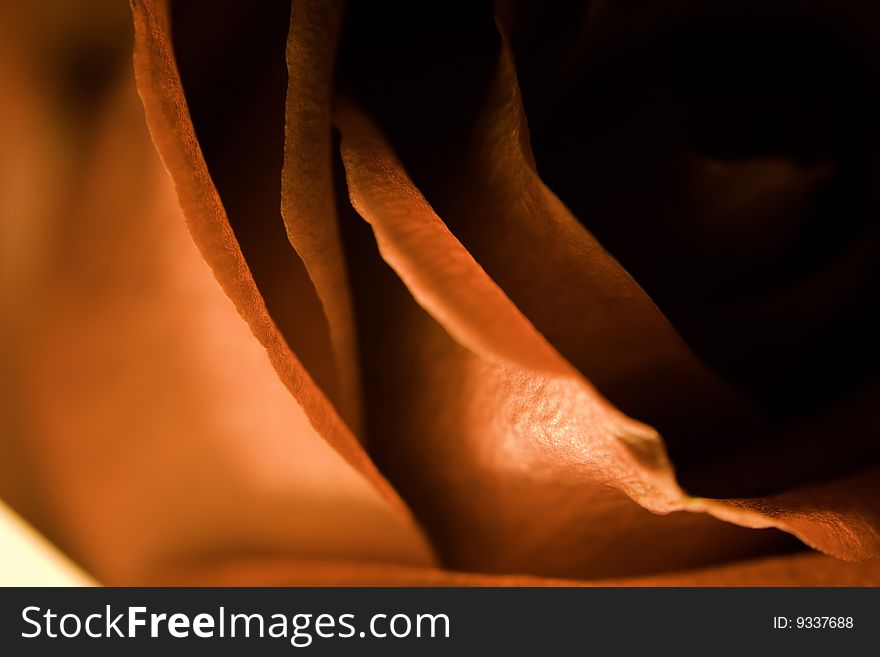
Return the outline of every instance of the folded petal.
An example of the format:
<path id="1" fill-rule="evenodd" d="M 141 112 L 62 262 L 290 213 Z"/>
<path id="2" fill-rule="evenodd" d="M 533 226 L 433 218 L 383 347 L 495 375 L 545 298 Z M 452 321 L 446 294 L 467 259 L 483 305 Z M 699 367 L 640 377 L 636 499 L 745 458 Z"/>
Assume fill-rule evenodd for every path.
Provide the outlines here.
<path id="1" fill-rule="evenodd" d="M 222 286 L 266 350 L 279 376 L 300 404 L 317 431 L 388 499 L 402 508 L 402 503 L 375 468 L 351 431 L 343 422 L 325 395 L 314 385 L 299 356 L 292 352 L 269 312 L 244 257 L 204 158 L 190 118 L 168 34 L 168 10 L 164 3 L 151 0 L 138 1 L 132 5 L 135 22 L 135 64 L 139 92 L 144 103 L 153 141 L 171 175 L 193 238 Z M 280 293 L 288 297 L 303 288 L 287 279 Z M 314 317 L 306 313 L 298 320 L 307 332 L 314 327 Z M 302 354 L 307 357 L 311 352 L 307 348 Z"/>
<path id="2" fill-rule="evenodd" d="M 652 297 L 697 354 L 760 407 L 768 423 L 751 427 L 726 414 L 710 438 L 702 425 L 689 434 L 689 417 L 701 410 L 687 395 L 671 396 L 665 411 L 681 415 L 674 423 L 643 413 L 586 371 L 587 376 L 622 409 L 661 430 L 682 484 L 692 492 L 714 497 L 765 495 L 823 478 L 838 477 L 880 459 L 880 446 L 872 420 L 855 429 L 849 411 L 836 413 L 841 426 L 816 430 L 823 408 L 856 393 L 867 378 L 875 378 L 872 405 L 876 407 L 880 322 L 876 301 L 880 287 L 880 243 L 876 207 L 877 102 L 877 4 L 867 1 L 802 3 L 795 0 L 637 3 L 593 2 L 576 7 L 546 8 L 532 1 L 507 3 L 505 16 L 540 176 Z M 429 194 L 428 198 L 456 235 L 467 236 L 472 229 Z M 474 130 L 473 143 L 485 143 L 485 128 Z M 539 313 L 520 304 L 542 329 Z M 519 305 L 518 290 L 502 285 Z M 554 338 L 563 355 L 576 354 Z"/>
<path id="3" fill-rule="evenodd" d="M 546 339 L 600 391 L 626 413 L 658 428 L 663 434 L 696 449 L 702 441 L 720 442 L 724 436 L 755 429 L 761 425 L 755 408 L 707 368 L 692 352 L 643 290 L 539 179 L 529 145 L 529 137 L 509 48 L 503 42 L 498 69 L 472 134 L 470 148 L 443 196 L 436 200 L 445 224 Z M 681 413 L 681 399 L 688 399 L 688 413 Z M 729 419 L 719 424 L 718 417 Z"/>
<path id="4" fill-rule="evenodd" d="M 2 161 L 18 163 L 19 179 L 33 192 L 3 219 L 9 234 L 28 235 L 17 241 L 18 266 L 3 269 L 3 383 L 4 429 L 0 449 L 0 495 L 102 583 L 135 584 L 153 580 L 157 572 L 202 559 L 297 555 L 431 564 L 430 552 L 406 508 L 361 452 L 357 442 L 279 336 L 242 261 L 189 132 L 171 149 L 174 131 L 159 134 L 171 168 L 180 176 L 176 191 L 152 143 L 125 49 L 120 54 L 124 63 L 92 108 L 88 131 L 74 123 L 56 144 L 73 144 L 69 151 L 38 158 L 40 135 L 66 125 L 52 97 L 24 87 L 6 99 L 17 122 L 3 122 Z M 150 96 L 150 86 L 144 94 L 155 101 L 153 126 L 171 131 L 178 96 Z M 145 70 L 143 41 L 138 56 L 145 86 L 165 68 Z M 348 460 L 331 447 L 322 431 L 350 447 Z M 141 37 L 145 35 L 155 15 L 139 12 Z M 193 158 L 192 168 L 180 169 L 186 157 Z"/>
<path id="5" fill-rule="evenodd" d="M 334 250 L 335 221 L 326 154 L 322 161 L 321 151 L 330 152 L 330 125 L 320 125 L 321 106 L 328 91 L 332 66 L 334 12 L 329 5 L 314 8 L 287 0 L 265 2 L 259 7 L 232 1 L 184 3 L 148 2 L 154 15 L 161 16 L 159 35 L 163 47 L 173 60 L 174 88 L 185 108 L 184 114 L 234 237 L 274 324 L 304 367 L 355 433 L 359 431 L 356 359 L 352 348 L 353 338 L 343 261 Z M 323 21 L 328 31 L 307 28 L 315 21 Z M 291 61 L 285 66 L 288 43 Z"/>
<path id="6" fill-rule="evenodd" d="M 530 552 L 528 560 L 548 574 L 556 567 L 583 575 L 583 568 L 627 568 L 606 556 L 588 552 L 601 546 L 601 533 L 617 531 L 631 543 L 633 527 L 650 532 L 651 521 L 627 519 L 626 503 L 605 501 L 610 485 L 654 512 L 701 511 L 747 527 L 776 527 L 789 531 L 814 547 L 842 558 L 863 559 L 880 555 L 871 473 L 845 483 L 768 498 L 729 502 L 691 498 L 676 483 L 659 434 L 620 415 L 550 345 L 450 231 L 415 188 L 375 127 L 349 105 L 340 113 L 343 153 L 354 208 L 372 224 L 382 256 L 401 278 L 416 301 L 444 328 L 448 336 L 430 330 L 424 317 L 404 329 L 418 334 L 421 364 L 408 352 L 410 368 L 422 367 L 420 385 L 448 389 L 435 394 L 444 401 L 421 405 L 422 413 L 444 409 L 445 437 L 437 427 L 436 417 L 430 430 L 417 423 L 421 442 L 409 450 L 421 467 L 438 471 L 436 482 L 401 483 L 401 488 L 419 487 L 418 497 L 439 496 L 437 490 L 456 490 L 457 502 L 431 502 L 430 514 L 444 515 L 441 541 L 448 551 L 461 548 L 462 538 L 448 538 L 456 530 L 473 537 L 478 527 L 486 533 L 484 547 L 473 544 L 466 557 L 456 553 L 454 559 L 487 559 L 485 546 L 495 540 L 487 568 L 495 569 L 518 548 L 528 552 L 531 533 L 570 545 L 538 556 Z M 538 181 L 528 155 L 512 69 L 505 53 L 501 59 L 500 88 L 483 130 L 489 137 L 475 149 L 474 160 L 484 176 L 463 175 L 476 186 L 464 197 L 479 210 L 457 225 L 472 237 L 495 207 L 510 229 L 491 232 L 502 245 L 513 233 L 515 248 L 493 252 L 487 236 L 481 252 L 540 319 L 547 334 L 560 325 L 557 342 L 578 334 L 572 326 L 592 338 L 579 347 L 581 370 L 612 382 L 621 370 L 638 381 L 640 369 L 615 366 L 634 353 L 641 354 L 650 382 L 652 370 L 660 373 L 641 393 L 656 389 L 658 399 L 680 405 L 683 398 L 709 412 L 695 419 L 696 438 L 718 437 L 716 427 L 741 405 L 740 419 L 750 411 L 702 368 L 635 285 L 571 218 Z M 517 483 L 497 451 L 503 448 L 509 461 L 521 461 L 522 471 L 533 470 L 529 487 Z M 587 519 L 601 507 L 619 507 L 615 521 Z M 553 304 L 567 293 L 578 299 L 566 315 Z M 651 568 L 642 555 L 629 557 L 629 568 Z M 581 258 L 564 256 L 567 248 L 582 244 Z M 439 345 L 450 337 L 467 355 Z M 688 397 L 689 385 L 705 392 L 705 397 Z M 518 487 L 529 498 L 526 504 L 511 495 Z M 577 554 L 583 561 L 566 563 L 562 554 Z M 507 514 L 509 536 L 497 526 Z M 591 526 L 579 537 L 571 526 Z M 688 559 L 687 550 L 675 549 L 678 559 Z M 702 559 L 716 549 L 706 542 Z M 453 423 L 446 418 L 454 412 L 464 416 Z M 616 312 L 604 314 L 610 299 Z M 571 280 L 578 292 L 568 293 Z"/>
<path id="7" fill-rule="evenodd" d="M 351 233 L 357 295 L 362 307 L 365 367 L 374 456 L 419 514 L 448 565 L 462 569 L 578 577 L 612 576 L 681 568 L 742 556 L 781 542 L 773 532 L 752 534 L 701 515 L 656 516 L 633 502 L 662 514 L 692 505 L 676 484 L 661 441 L 654 430 L 627 418 L 606 402 L 551 346 L 453 236 L 414 187 L 374 125 L 351 105 L 344 105 L 336 118 L 342 134 L 342 154 L 353 207 L 372 225 L 382 256 L 407 288 L 402 288 L 382 265 L 370 260 L 369 241 Z"/>
<path id="8" fill-rule="evenodd" d="M 288 85 L 287 92 L 281 208 L 290 242 L 299 254 L 321 300 L 327 320 L 336 365 L 339 391 L 337 405 L 357 436 L 362 432 L 360 385 L 352 309 L 346 266 L 338 229 L 333 183 L 330 105 L 337 40 L 342 11 L 342 2 L 310 1 L 292 3 L 289 35 L 287 45 Z"/>

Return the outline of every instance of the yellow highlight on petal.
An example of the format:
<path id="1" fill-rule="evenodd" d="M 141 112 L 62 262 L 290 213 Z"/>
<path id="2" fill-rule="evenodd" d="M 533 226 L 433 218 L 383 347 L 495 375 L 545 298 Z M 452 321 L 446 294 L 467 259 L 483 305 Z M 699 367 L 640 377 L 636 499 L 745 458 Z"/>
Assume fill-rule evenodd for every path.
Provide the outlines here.
<path id="1" fill-rule="evenodd" d="M 0 501 L 0 586 L 95 586 L 95 582 L 25 521 L 6 505 Z"/>

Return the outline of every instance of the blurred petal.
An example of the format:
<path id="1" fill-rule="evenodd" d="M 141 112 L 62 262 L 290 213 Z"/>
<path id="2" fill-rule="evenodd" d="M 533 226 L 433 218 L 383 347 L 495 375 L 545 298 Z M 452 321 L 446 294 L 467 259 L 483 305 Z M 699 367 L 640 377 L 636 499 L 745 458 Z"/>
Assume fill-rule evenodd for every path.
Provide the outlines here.
<path id="1" fill-rule="evenodd" d="M 67 156 L 72 164 L 57 185 L 45 184 L 50 159 L 37 160 L 18 173 L 37 192 L 33 209 L 22 203 L 17 214 L 3 216 L 20 232 L 41 231 L 1 289 L 28 292 L 3 297 L 4 392 L 2 401 L 10 410 L 0 447 L 0 494 L 101 582 L 137 585 L 180 563 L 216 557 L 281 556 L 335 557 L 423 564 L 432 562 L 428 547 L 404 506 L 370 465 L 364 477 L 351 461 L 368 462 L 356 441 L 279 338 L 223 224 L 216 196 L 197 165 L 177 185 L 184 206 L 199 211 L 188 223 L 217 272 L 213 272 L 189 234 L 175 191 L 150 139 L 129 66 L 125 66 L 93 111 L 93 129 L 78 135 L 81 145 Z M 2 129 L 32 138 L 4 141 L 3 162 L 15 161 L 20 146 L 22 166 L 37 155 L 30 142 L 56 127 L 57 107 L 23 91 L 7 98 L 9 104 L 32 102 L 31 111 L 14 113 L 21 120 Z M 353 446 L 347 461 L 326 443 L 324 433 Z M 216 278 L 221 279 L 248 319 L 244 320 Z M 184 155 L 170 155 L 169 160 L 178 166 Z"/>
<path id="2" fill-rule="evenodd" d="M 335 586 L 444 586 L 465 587 L 484 586 L 519 587 L 564 586 L 655 586 L 690 587 L 715 586 L 880 586 L 880 561 L 874 560 L 854 564 L 815 554 L 801 554 L 746 561 L 717 567 L 672 573 L 657 576 L 610 580 L 576 580 L 554 579 L 516 575 L 493 575 L 481 573 L 467 573 L 394 565 L 317 561 L 286 561 L 268 560 L 219 564 L 187 573 L 185 582 L 192 585 Z"/>
<path id="3" fill-rule="evenodd" d="M 715 568 L 697 570 L 632 580 L 621 580 L 604 582 L 609 585 L 658 586 L 873 586 L 880 585 L 880 561 L 876 560 L 850 563 L 814 553 L 774 557 L 725 565 Z"/>

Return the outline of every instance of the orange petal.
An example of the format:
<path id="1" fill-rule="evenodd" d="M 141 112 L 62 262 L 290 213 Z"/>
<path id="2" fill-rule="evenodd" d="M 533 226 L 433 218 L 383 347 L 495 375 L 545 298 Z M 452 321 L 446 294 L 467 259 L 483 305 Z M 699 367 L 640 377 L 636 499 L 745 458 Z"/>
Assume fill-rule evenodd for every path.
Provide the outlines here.
<path id="1" fill-rule="evenodd" d="M 340 113 L 343 153 L 354 207 L 372 224 L 383 256 L 419 303 L 469 355 L 444 353 L 437 344 L 430 347 L 448 362 L 424 386 L 449 387 L 443 378 L 459 377 L 454 386 L 468 389 L 464 400 L 454 391 L 432 406 L 478 418 L 461 419 L 435 440 L 461 436 L 454 456 L 475 471 L 456 472 L 459 465 L 437 465 L 450 455 L 434 456 L 429 467 L 444 472 L 433 485 L 464 489 L 459 507 L 435 502 L 430 513 L 445 513 L 444 532 L 454 532 L 457 513 L 470 533 L 476 526 L 491 534 L 485 541 L 502 540 L 503 529 L 485 530 L 501 521 L 492 515 L 528 515 L 529 531 L 548 537 L 553 534 L 541 524 L 588 524 L 589 512 L 577 505 L 596 507 L 603 494 L 585 488 L 591 483 L 612 486 L 658 514 L 681 510 L 704 512 L 747 527 L 776 527 L 793 533 L 812 546 L 843 558 L 872 558 L 880 554 L 876 531 L 877 511 L 866 490 L 869 474 L 854 486 L 837 486 L 834 495 L 805 492 L 768 499 L 728 502 L 689 498 L 675 481 L 662 441 L 655 432 L 620 415 L 554 350 L 451 233 L 411 183 L 374 126 L 349 107 Z M 545 274 L 562 290 L 568 284 L 553 278 L 563 272 L 593 294 L 581 299 L 581 308 L 607 308 L 617 292 L 623 300 L 609 319 L 599 312 L 577 323 L 593 339 L 598 355 L 584 369 L 616 380 L 616 353 L 624 364 L 634 344 L 660 375 L 652 382 L 659 399 L 679 400 L 690 385 L 710 391 L 704 405 L 712 410 L 695 424 L 705 435 L 718 435 L 710 429 L 741 403 L 723 390 L 691 356 L 641 292 L 572 220 L 534 177 L 525 146 L 514 81 L 505 54 L 501 66 L 500 112 L 493 115 L 496 135 L 475 152 L 488 154 L 484 166 L 489 172 L 469 200 L 484 212 L 470 215 L 472 227 L 492 209 L 480 204 L 480 196 L 499 200 L 505 220 L 515 216 L 521 227 L 493 233 L 509 240 L 511 232 L 537 236 L 547 224 L 556 228 L 533 242 L 547 245 L 542 255 L 519 271 L 521 289 L 542 291 L 530 299 L 551 330 L 553 319 L 566 316 L 553 303 L 555 290 L 541 288 Z M 495 453 L 503 445 L 509 459 L 549 476 L 532 475 L 531 513 L 508 511 L 517 484 Z M 503 275 L 536 251 L 526 239 L 492 258 Z M 611 559 L 601 565 L 569 536 L 561 532 L 556 538 L 573 544 L 558 551 L 579 554 L 584 562 L 564 568 L 627 568 Z M 468 487 L 489 479 L 492 500 L 478 510 Z M 566 560 L 555 553 L 533 563 L 546 573 Z M 573 243 L 592 248 L 581 260 L 563 255 Z M 659 353 L 671 355 L 668 359 L 652 357 L 651 333 L 656 333 Z M 484 549 L 474 545 L 467 559 L 486 559 Z M 528 544 L 529 538 L 505 536 L 505 543 Z M 566 477 L 584 488 L 564 491 Z M 495 545 L 493 560 L 503 560 L 505 551 Z M 617 531 L 628 525 L 621 510 Z M 508 520 L 521 531 L 526 520 Z M 516 145 L 513 151 L 501 150 L 505 142 Z M 629 567 L 648 567 L 636 558 Z M 677 558 L 686 559 L 686 551 L 676 550 Z M 556 250 L 563 254 L 555 260 L 548 256 Z M 421 319 L 419 330 L 430 332 Z M 459 545 L 463 538 L 445 541 Z M 707 546 L 702 559 L 714 550 Z M 480 456 L 462 456 L 469 450 Z M 474 410 L 482 402 L 487 410 Z"/>
<path id="2" fill-rule="evenodd" d="M 181 86 L 180 90 L 201 154 L 239 248 L 274 324 L 316 384 L 340 410 L 351 405 L 341 397 L 337 364 L 325 311 L 304 263 L 288 241 L 281 212 L 284 128 L 284 99 L 287 81 L 285 55 L 291 3 L 277 0 L 259 8 L 246 3 L 191 2 L 167 4 L 167 41 Z"/>
<path id="3" fill-rule="evenodd" d="M 330 101 L 335 51 L 343 4 L 334 0 L 330 2 L 310 1 L 293 3 L 287 49 L 288 81 L 281 208 L 290 241 L 303 261 L 322 303 L 329 327 L 340 389 L 338 405 L 341 413 L 358 436 L 361 432 L 362 416 L 352 308 L 344 256 L 339 234 L 332 180 Z"/>
<path id="4" fill-rule="evenodd" d="M 353 206 L 372 225 L 382 256 L 408 288 L 404 290 L 365 254 L 371 245 L 361 242 L 355 271 L 356 299 L 364 305 L 365 367 L 374 456 L 422 517 L 447 564 L 456 568 L 502 572 L 526 572 L 575 577 L 623 575 L 686 567 L 742 556 L 780 541 L 773 533 L 753 534 L 700 515 L 655 516 L 632 502 L 630 497 L 659 514 L 685 508 L 691 503 L 675 484 L 662 443 L 654 430 L 627 418 L 608 404 L 543 338 L 452 235 L 413 186 L 376 129 L 356 110 L 346 105 L 336 117 L 342 133 L 342 153 Z"/>
<path id="5" fill-rule="evenodd" d="M 172 178 L 190 230 L 196 243 L 220 283 L 267 352 L 280 378 L 303 408 L 312 425 L 339 453 L 393 504 L 403 509 L 403 504 L 374 466 L 350 430 L 344 423 L 326 397 L 315 386 L 299 360 L 291 351 L 272 320 L 250 273 L 207 168 L 191 123 L 167 33 L 167 9 L 164 3 L 147 0 L 136 0 L 132 5 L 135 22 L 135 66 L 139 92 L 143 101 L 153 140 Z"/>
<path id="6" fill-rule="evenodd" d="M 265 560 L 220 563 L 188 572 L 181 576 L 167 575 L 158 582 L 186 585 L 231 586 L 253 585 L 268 586 L 380 586 L 529 587 L 554 586 L 671 586 L 675 587 L 730 586 L 880 586 L 880 561 L 867 561 L 854 564 L 815 554 L 798 554 L 742 562 L 710 568 L 678 572 L 655 576 L 609 580 L 570 580 L 511 575 L 493 575 L 481 573 L 468 573 L 395 565 L 316 561 Z"/>
<path id="7" fill-rule="evenodd" d="M 208 558 L 274 555 L 373 560 L 431 564 L 430 552 L 409 514 L 278 336 L 230 237 L 213 189 L 196 162 L 178 182 L 178 191 L 203 252 L 193 243 L 174 188 L 151 142 L 130 68 L 124 65 L 94 112 L 89 131 L 71 133 L 53 143 L 74 145 L 67 154 L 39 159 L 32 145 L 63 124 L 51 94 L 13 94 L 4 105 L 28 106 L 0 129 L 21 139 L 3 139 L 2 161 L 19 163 L 20 180 L 36 193 L 4 219 L 15 223 L 10 232 L 38 231 L 20 242 L 19 263 L 0 290 L 26 290 L 26 294 L 3 295 L 3 406 L 9 408 L 0 445 L 0 494 L 100 581 L 115 584 L 143 584 L 168 567 Z M 180 126 L 162 111 L 175 107 L 177 96 L 149 97 L 159 105 L 153 127 Z M 182 152 L 171 148 L 172 169 L 197 156 L 197 145 L 182 138 Z M 327 444 L 321 430 L 350 448 L 347 460 Z M 141 77 L 155 82 L 144 62 L 147 44 L 140 42 Z M 138 12 L 142 39 L 153 17 Z M 169 149 L 170 132 L 159 140 Z"/>
<path id="8" fill-rule="evenodd" d="M 844 69 L 854 71 L 873 58 L 873 39 L 863 40 L 860 25 L 870 25 L 871 3 L 833 3 L 811 8 L 797 21 L 804 3 L 790 2 L 772 19 L 758 4 L 685 2 L 659 7 L 610 2 L 590 3 L 581 34 L 575 34 L 577 8 L 546 9 L 534 3 L 514 2 L 511 35 L 538 155 L 538 169 L 554 190 L 578 209 L 580 222 L 600 236 L 652 293 L 697 351 L 717 370 L 756 400 L 776 425 L 795 415 L 815 415 L 835 396 L 876 371 L 876 264 L 880 250 L 867 191 L 872 174 L 837 147 L 827 150 L 818 130 L 789 127 L 747 134 L 744 106 L 784 117 L 797 92 L 782 103 L 744 91 L 729 78 L 702 77 L 692 52 L 726 52 L 739 80 L 749 80 L 764 60 L 754 39 L 786 42 L 770 71 L 803 42 L 821 33 L 822 61 L 839 58 Z M 872 418 L 858 427 L 848 411 L 820 430 L 816 417 L 804 418 L 784 443 L 776 427 L 737 426 L 736 414 L 719 413 L 692 431 L 687 423 L 700 406 L 678 389 L 668 396 L 670 411 L 682 417 L 671 425 L 633 405 L 591 373 L 541 321 L 542 312 L 554 320 L 555 295 L 529 306 L 470 238 L 475 228 L 427 192 L 432 203 L 453 231 L 554 344 L 624 411 L 659 428 L 684 487 L 712 497 L 753 496 L 840 475 L 878 460 L 877 423 Z M 468 174 L 451 186 L 464 212 L 511 179 L 509 161 L 483 152 L 507 152 L 492 143 L 489 130 L 475 128 Z M 578 269 L 558 259 L 541 278 L 571 279 Z M 856 120 L 847 124 L 856 149 L 873 150 Z M 498 102 L 488 105 L 484 126 L 497 124 Z M 500 163 L 500 182 L 466 183 L 492 174 Z M 845 107 L 852 99 L 842 89 L 833 106 Z M 817 78 L 801 89 L 807 96 L 822 84 Z M 734 43 L 725 41 L 723 34 L 748 35 Z M 877 380 L 868 407 L 877 407 Z M 796 100 L 791 110 L 813 112 Z M 508 87 L 508 96 L 515 99 L 515 79 Z M 574 329 L 584 320 L 572 316 Z M 802 148 L 815 153 L 802 159 Z"/>
<path id="9" fill-rule="evenodd" d="M 775 527 L 788 531 L 816 549 L 845 560 L 860 560 L 877 558 L 880 553 L 880 468 L 874 467 L 849 477 L 795 489 L 785 493 L 768 497 L 726 501 L 708 500 L 704 502 L 706 510 L 717 517 L 748 526 L 759 527 Z"/>
<path id="10" fill-rule="evenodd" d="M 760 426 L 756 410 L 698 360 L 643 290 L 538 178 L 529 145 L 528 133 L 509 47 L 503 42 L 497 72 L 480 117 L 473 130 L 469 158 L 462 162 L 441 202 L 443 221 L 483 268 L 551 344 L 597 388 L 627 414 L 658 427 L 661 432 L 689 442 L 720 441 L 724 434 L 753 430 Z M 680 400 L 687 399 L 689 413 L 682 417 Z M 722 426 L 716 418 L 729 418 Z"/>

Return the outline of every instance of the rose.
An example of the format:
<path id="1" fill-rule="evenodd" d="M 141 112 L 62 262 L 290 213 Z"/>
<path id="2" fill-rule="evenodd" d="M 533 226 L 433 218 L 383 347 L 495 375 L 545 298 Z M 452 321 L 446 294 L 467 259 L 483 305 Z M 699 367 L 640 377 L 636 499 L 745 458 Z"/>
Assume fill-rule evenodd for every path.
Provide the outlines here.
<path id="1" fill-rule="evenodd" d="M 754 385 L 754 369 L 800 391 L 768 357 L 724 363 L 732 335 L 715 315 L 746 317 L 735 337 L 754 347 L 772 317 L 729 300 L 749 287 L 712 262 L 739 263 L 736 250 L 721 247 L 742 232 L 698 223 L 721 214 L 736 229 L 758 209 L 800 227 L 817 192 L 836 173 L 826 162 L 794 165 L 783 156 L 749 163 L 713 132 L 704 96 L 677 101 L 698 119 L 685 149 L 662 137 L 660 104 L 682 81 L 631 77 L 640 67 L 606 45 L 621 34 L 667 34 L 694 9 L 676 2 L 648 17 L 619 3 L 595 3 L 585 18 L 586 36 L 566 41 L 559 20 L 512 6 L 461 11 L 440 5 L 426 22 L 368 7 L 301 2 L 278 8 L 134 2 L 135 69 L 150 139 L 129 76 L 119 73 L 89 97 L 83 150 L 67 157 L 82 169 L 71 196 L 43 198 L 47 225 L 14 273 L 6 344 L 16 345 L 20 428 L 6 443 L 3 495 L 104 582 L 367 583 L 528 583 L 622 579 L 626 583 L 869 583 L 877 579 L 877 561 L 846 562 L 877 557 L 877 469 L 833 463 L 832 481 L 807 470 L 783 482 L 778 461 L 758 470 L 770 451 L 812 468 L 808 446 L 828 461 L 825 426 L 870 435 L 869 390 L 848 395 L 846 406 L 797 425 L 804 409 L 790 408 L 771 432 L 762 416 L 783 403 Z M 595 228 L 720 371 L 746 393 L 738 392 L 694 355 L 648 296 L 586 230 Z M 820 287 L 829 303 L 865 285 L 858 264 L 871 257 L 871 235 L 854 240 L 841 285 Z M 667 223 L 676 208 L 695 206 L 685 225 L 633 223 L 640 205 L 623 194 L 631 185 Z M 633 93 L 654 100 L 641 115 L 646 124 L 625 123 L 614 84 L 632 79 Z M 727 487 L 737 500 L 687 496 L 674 477 L 665 445 L 696 493 Z M 805 335 L 793 351 L 815 360 L 829 345 Z M 795 446 L 753 448 L 749 438 L 789 434 Z M 19 105 L 48 106 L 24 80 L 16 88 Z M 571 208 L 583 207 L 580 224 L 537 173 L 547 171 Z M 534 44 L 554 44 L 571 65 L 544 61 Z M 757 288 L 778 274 L 767 256 L 754 274 Z M 833 556 L 792 552 L 795 543 L 780 529 Z M 584 98 L 594 100 L 604 131 L 582 116 Z M 785 231 L 755 248 L 771 254 L 790 241 Z M 668 271 L 639 236 L 681 265 Z M 602 185 L 572 185 L 573 170 L 594 175 Z M 609 199 L 618 203 L 629 227 L 616 229 Z M 656 67 L 676 54 L 645 46 Z M 700 201 L 677 207 L 672 189 Z M 728 16 L 723 2 L 699 20 Z M 54 118 L 21 112 L 39 127 Z M 171 176 L 176 195 L 153 152 L 153 143 Z M 43 247 L 45 235 L 57 235 L 58 251 Z M 579 52 L 596 70 L 579 73 Z M 529 148 L 529 127 L 535 136 L 537 169 Z M 620 140 L 637 124 L 639 142 Z M 665 184 L 654 190 L 649 177 L 660 172 Z M 49 174 L 37 163 L 27 181 Z M 585 154 L 596 143 L 602 165 Z M 724 459 L 703 448 L 710 437 Z M 515 76 L 522 71 L 525 111 Z M 828 368 L 840 382 L 852 373 Z"/>

